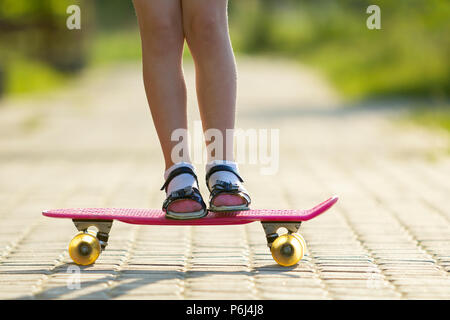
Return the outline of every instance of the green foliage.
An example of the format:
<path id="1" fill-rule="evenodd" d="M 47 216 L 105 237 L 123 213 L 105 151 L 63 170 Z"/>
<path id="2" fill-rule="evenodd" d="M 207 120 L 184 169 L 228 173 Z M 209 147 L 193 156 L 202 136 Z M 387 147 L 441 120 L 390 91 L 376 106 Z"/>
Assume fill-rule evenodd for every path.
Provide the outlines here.
<path id="1" fill-rule="evenodd" d="M 130 0 L 94 0 L 95 22 L 97 27 L 103 32 L 108 31 L 114 32 L 118 30 L 129 28 L 137 25 L 136 21 L 136 17 L 132 1 Z"/>
<path id="2" fill-rule="evenodd" d="M 338 1 L 330 0 L 267 0 L 263 2 L 256 0 L 248 0 L 241 2 L 233 2 L 230 9 L 232 37 L 235 49 L 247 53 L 269 52 L 291 57 L 310 64 L 324 71 L 342 92 L 351 98 L 384 95 L 448 96 L 450 91 L 449 84 L 449 64 L 450 2 L 443 0 L 403 0 L 391 1 L 387 0 L 369 1 L 343 0 Z M 366 26 L 367 13 L 366 8 L 372 4 L 378 4 L 381 9 L 381 30 L 369 30 Z"/>
<path id="3" fill-rule="evenodd" d="M 449 66 L 450 2 L 445 0 L 244 0 L 229 2 L 230 26 L 235 51 L 252 54 L 266 53 L 283 55 L 309 64 L 322 70 L 344 94 L 350 97 L 364 97 L 382 95 L 411 95 L 449 97 Z M 6 75 L 6 89 L 15 92 L 23 92 L 32 88 L 51 87 L 62 78 L 69 76 L 86 65 L 140 59 L 140 42 L 134 9 L 131 0 L 0 0 L 0 75 Z M 68 31 L 65 24 L 67 17 L 66 8 L 72 4 L 78 4 L 82 9 L 82 31 Z M 381 30 L 368 30 L 366 26 L 366 7 L 375 3 L 381 7 Z M 40 80 L 31 85 L 33 77 Z"/>
<path id="4" fill-rule="evenodd" d="M 37 14 L 51 16 L 61 16 L 65 15 L 66 8 L 72 4 L 78 4 L 81 2 L 77 0 L 42 0 L 38 1 L 20 0 L 2 0 L 0 3 L 0 15 L 1 19 L 8 19 L 16 21 L 19 19 L 25 19 L 25 18 L 33 20 L 37 17 Z"/>
<path id="5" fill-rule="evenodd" d="M 0 93 L 13 94 L 42 91 L 52 88 L 62 83 L 70 74 L 80 70 L 85 66 L 86 60 L 85 54 L 86 50 L 86 33 L 89 29 L 87 15 L 82 15 L 82 22 L 86 22 L 86 30 L 81 31 L 77 30 L 73 31 L 67 29 L 66 24 L 68 5 L 77 5 L 89 7 L 89 0 L 41 0 L 37 1 L 21 0 L 0 0 Z"/>

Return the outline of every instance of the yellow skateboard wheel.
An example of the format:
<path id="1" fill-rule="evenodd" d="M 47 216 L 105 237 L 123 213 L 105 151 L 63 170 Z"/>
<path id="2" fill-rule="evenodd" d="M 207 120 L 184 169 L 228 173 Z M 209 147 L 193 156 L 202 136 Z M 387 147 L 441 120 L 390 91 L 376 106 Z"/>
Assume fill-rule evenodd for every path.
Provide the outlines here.
<path id="1" fill-rule="evenodd" d="M 285 234 L 278 237 L 272 244 L 271 249 L 272 257 L 279 265 L 289 267 L 287 266 L 292 266 L 299 262 L 303 258 L 306 248 L 306 244 L 302 236 L 294 233 L 295 234 Z"/>
<path id="2" fill-rule="evenodd" d="M 97 259 L 101 253 L 101 249 L 99 241 L 96 237 L 89 233 L 79 233 L 72 239 L 69 245 L 68 251 L 70 256 L 75 263 L 79 265 L 89 265 L 94 263 Z"/>

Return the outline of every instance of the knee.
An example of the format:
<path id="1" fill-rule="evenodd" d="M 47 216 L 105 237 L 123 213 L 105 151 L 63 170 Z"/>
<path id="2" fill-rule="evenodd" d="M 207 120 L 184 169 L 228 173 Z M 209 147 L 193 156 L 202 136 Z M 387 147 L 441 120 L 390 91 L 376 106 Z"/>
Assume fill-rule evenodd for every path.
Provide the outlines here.
<path id="1" fill-rule="evenodd" d="M 158 52 L 167 53 L 167 50 L 174 49 L 180 46 L 184 39 L 183 38 L 182 33 L 180 33 L 180 26 L 174 21 L 168 18 L 159 17 L 155 17 L 149 21 L 145 21 L 141 33 L 143 46 L 148 49 Z"/>
<path id="2" fill-rule="evenodd" d="M 204 49 L 211 47 L 221 43 L 228 34 L 227 21 L 222 18 L 218 16 L 212 15 L 198 15 L 193 17 L 187 27 L 186 34 L 186 40 L 195 46 L 200 46 Z"/>

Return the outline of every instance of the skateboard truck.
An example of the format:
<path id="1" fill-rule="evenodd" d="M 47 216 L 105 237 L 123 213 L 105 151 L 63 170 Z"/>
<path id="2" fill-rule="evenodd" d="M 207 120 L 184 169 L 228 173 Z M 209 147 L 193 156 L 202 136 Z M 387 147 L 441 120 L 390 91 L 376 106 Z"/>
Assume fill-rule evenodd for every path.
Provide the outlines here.
<path id="1" fill-rule="evenodd" d="M 79 232 L 72 240 L 69 245 L 69 254 L 74 262 L 83 265 L 88 265 L 93 263 L 97 259 L 101 252 L 106 248 L 113 220 L 104 220 L 82 219 L 71 219 Z M 89 229 L 91 227 L 95 227 L 97 231 Z"/>
<path id="2" fill-rule="evenodd" d="M 301 223 L 300 221 L 296 222 L 284 222 L 276 221 L 278 222 L 265 221 L 261 222 L 266 235 L 267 244 L 271 251 L 273 259 L 279 264 L 283 266 L 292 266 L 302 259 L 306 250 L 306 243 L 302 236 L 297 233 L 300 227 Z M 281 228 L 287 229 L 288 233 L 280 236 L 277 231 Z"/>
<path id="3" fill-rule="evenodd" d="M 289 235 L 290 234 L 297 233 L 300 227 L 301 223 L 302 222 L 281 222 L 277 221 L 279 222 L 261 222 L 266 235 L 267 244 L 270 249 L 272 245 L 272 244 L 279 235 L 277 232 L 280 228 L 284 228 L 287 229 Z"/>
<path id="4" fill-rule="evenodd" d="M 112 226 L 113 220 L 94 220 L 84 219 L 86 220 L 73 219 L 74 224 L 78 231 L 86 233 L 90 227 L 94 227 L 98 230 L 95 236 L 96 236 L 99 241 L 102 251 L 106 248 L 109 236 L 110 231 Z"/>

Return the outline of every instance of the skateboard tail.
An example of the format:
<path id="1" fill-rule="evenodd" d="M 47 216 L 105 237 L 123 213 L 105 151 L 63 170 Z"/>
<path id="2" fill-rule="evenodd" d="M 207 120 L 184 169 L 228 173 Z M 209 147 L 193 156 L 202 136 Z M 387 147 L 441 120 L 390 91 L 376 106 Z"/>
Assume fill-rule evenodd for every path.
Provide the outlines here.
<path id="1" fill-rule="evenodd" d="M 307 221 L 312 219 L 320 215 L 325 212 L 333 206 L 339 199 L 338 195 L 334 195 L 334 196 L 310 209 L 305 211 L 304 219 L 301 221 Z"/>

